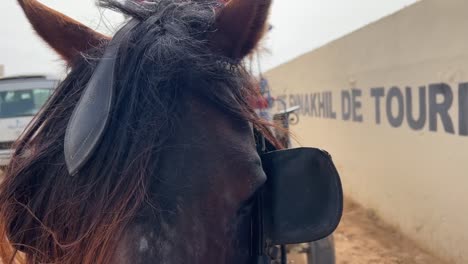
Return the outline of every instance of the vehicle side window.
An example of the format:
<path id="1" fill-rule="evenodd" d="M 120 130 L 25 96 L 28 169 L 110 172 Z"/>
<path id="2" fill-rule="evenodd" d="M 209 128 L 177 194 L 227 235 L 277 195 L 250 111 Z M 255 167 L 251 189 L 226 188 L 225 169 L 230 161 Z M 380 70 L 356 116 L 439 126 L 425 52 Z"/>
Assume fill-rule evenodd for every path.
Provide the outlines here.
<path id="1" fill-rule="evenodd" d="M 50 89 L 37 89 L 33 90 L 34 105 L 36 106 L 37 110 L 39 110 L 47 100 L 51 94 L 52 90 Z"/>
<path id="2" fill-rule="evenodd" d="M 26 116 L 31 116 L 35 115 L 47 100 L 53 90 L 49 89 L 32 89 L 30 90 L 24 90 L 8 91 L 0 92 L 0 118 L 8 118 Z"/>

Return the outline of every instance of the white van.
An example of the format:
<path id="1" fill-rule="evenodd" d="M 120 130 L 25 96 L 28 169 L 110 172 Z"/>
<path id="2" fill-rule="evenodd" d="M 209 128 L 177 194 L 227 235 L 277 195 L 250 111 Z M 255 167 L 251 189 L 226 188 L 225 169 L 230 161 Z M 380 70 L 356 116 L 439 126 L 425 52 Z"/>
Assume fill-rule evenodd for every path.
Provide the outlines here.
<path id="1" fill-rule="evenodd" d="M 58 83 L 57 79 L 44 76 L 21 76 L 0 78 L 0 167 L 4 167 L 8 164 L 12 153 L 11 146 L 17 139 L 35 115 L 40 109 L 46 101 Z"/>

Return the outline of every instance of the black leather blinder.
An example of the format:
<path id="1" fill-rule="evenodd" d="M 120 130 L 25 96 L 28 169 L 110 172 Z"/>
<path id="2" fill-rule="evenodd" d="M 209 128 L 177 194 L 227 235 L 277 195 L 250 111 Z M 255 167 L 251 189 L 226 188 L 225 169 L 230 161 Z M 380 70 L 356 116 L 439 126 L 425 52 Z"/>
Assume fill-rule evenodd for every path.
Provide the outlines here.
<path id="1" fill-rule="evenodd" d="M 263 212 L 263 237 L 267 245 L 280 245 L 310 242 L 319 240 L 332 234 L 337 227 L 341 219 L 343 208 L 343 195 L 340 177 L 329 154 L 322 150 L 314 148 L 298 148 L 268 152 L 261 155 L 264 170 L 267 176 L 267 181 L 261 192 Z"/>
<path id="2" fill-rule="evenodd" d="M 115 74 L 115 67 L 120 43 L 124 37 L 138 22 L 137 20 L 130 20 L 122 29 L 121 28 L 110 42 L 105 52 L 93 74 L 79 101 L 72 114 L 65 133 L 64 149 L 65 161 L 68 171 L 72 176 L 78 173 L 81 168 L 86 164 L 94 152 L 101 140 L 109 123 L 113 102 Z"/>
<path id="3" fill-rule="evenodd" d="M 315 148 L 302 148 L 278 150 L 257 131 L 255 131 L 258 152 L 262 161 L 262 165 L 268 179 L 256 195 L 255 209 L 252 214 L 252 254 L 255 264 L 286 263 L 285 259 L 286 249 L 284 245 L 314 242 L 331 235 L 337 227 L 341 219 L 343 210 L 343 192 L 340 177 L 330 155 L 326 151 Z M 269 254 L 278 246 L 281 246 L 281 260 Z"/>

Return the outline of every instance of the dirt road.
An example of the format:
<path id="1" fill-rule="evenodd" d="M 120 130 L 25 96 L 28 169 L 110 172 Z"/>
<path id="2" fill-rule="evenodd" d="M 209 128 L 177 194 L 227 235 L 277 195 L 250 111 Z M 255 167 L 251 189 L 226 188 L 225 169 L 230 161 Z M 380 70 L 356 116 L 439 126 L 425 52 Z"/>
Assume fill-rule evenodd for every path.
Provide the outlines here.
<path id="1" fill-rule="evenodd" d="M 342 222 L 339 227 L 334 236 L 335 240 L 337 264 L 449 264 L 423 250 L 396 230 L 386 225 L 370 211 L 365 210 L 349 200 L 345 202 L 345 210 Z"/>

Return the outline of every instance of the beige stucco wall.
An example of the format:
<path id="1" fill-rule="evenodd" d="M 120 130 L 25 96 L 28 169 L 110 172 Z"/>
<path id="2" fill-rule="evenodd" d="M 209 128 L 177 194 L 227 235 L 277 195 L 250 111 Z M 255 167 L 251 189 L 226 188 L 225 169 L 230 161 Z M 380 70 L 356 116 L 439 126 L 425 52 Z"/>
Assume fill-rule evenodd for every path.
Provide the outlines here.
<path id="1" fill-rule="evenodd" d="M 396 226 L 426 248 L 447 259 L 459 263 L 468 263 L 468 136 L 460 135 L 458 84 L 468 82 L 468 0 L 424 0 L 410 7 L 325 46 L 272 70 L 266 74 L 275 95 L 284 98 L 290 105 L 296 104 L 301 97 L 303 109 L 299 124 L 291 128 L 302 145 L 319 147 L 329 150 L 334 157 L 341 173 L 346 194 L 367 207 L 373 209 L 388 222 Z M 446 132 L 439 115 L 437 115 L 437 132 L 430 131 L 428 117 L 422 129 L 413 129 L 408 125 L 406 114 L 401 127 L 392 127 L 387 119 L 385 97 L 381 103 L 381 124 L 376 123 L 376 98 L 371 96 L 371 88 L 384 87 L 387 95 L 391 86 L 399 86 L 406 101 L 405 88 L 409 86 L 412 93 L 413 116 L 417 117 L 419 108 L 418 93 L 419 86 L 425 86 L 427 115 L 436 105 L 429 103 L 429 84 L 445 83 L 450 86 L 454 99 L 448 113 L 455 133 Z M 355 88 L 363 93 L 355 99 L 363 105 L 356 112 L 357 116 L 362 115 L 362 122 L 344 121 L 341 108 L 342 92 Z M 337 119 L 313 116 L 312 97 L 317 92 L 330 92 L 332 96 L 332 107 Z M 448 93 L 436 95 L 436 103 L 441 103 Z M 397 114 L 397 101 L 394 96 L 392 103 L 393 115 Z M 468 124 L 464 117 L 462 124 Z"/>

